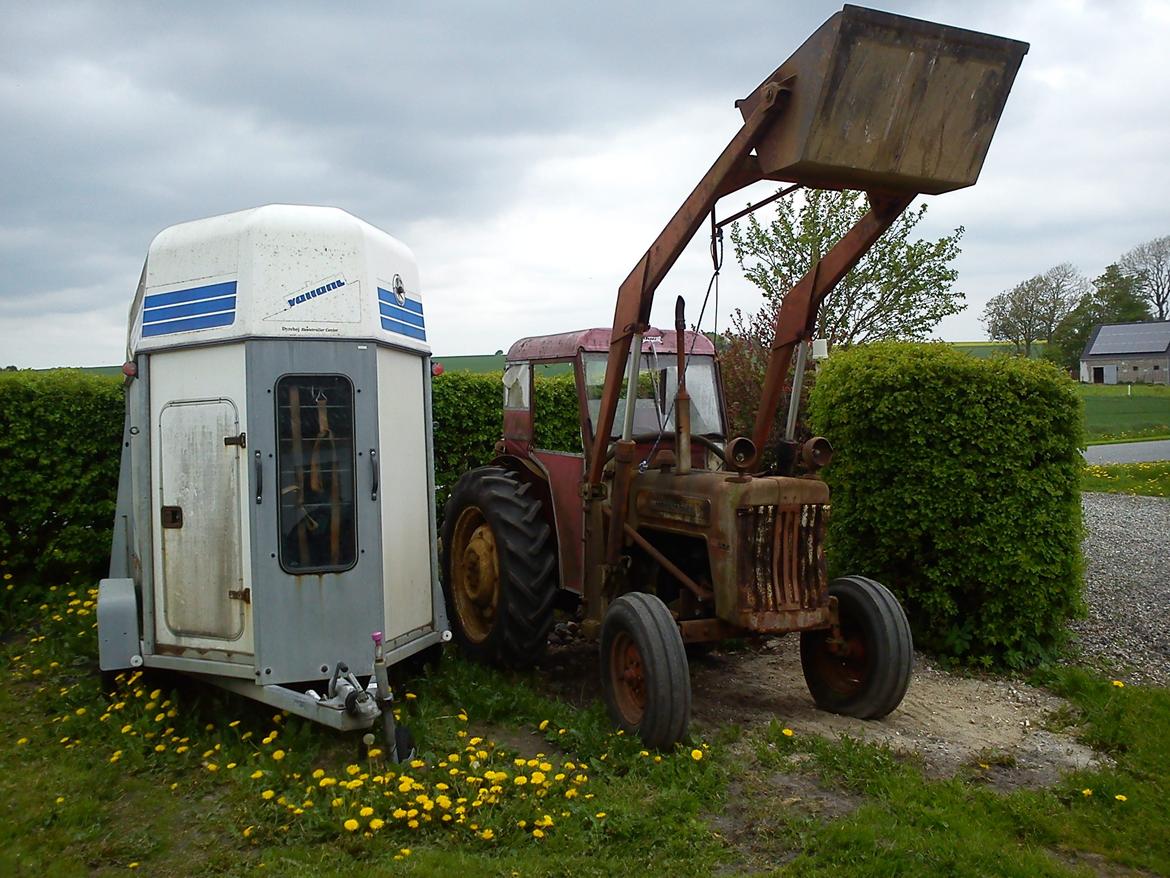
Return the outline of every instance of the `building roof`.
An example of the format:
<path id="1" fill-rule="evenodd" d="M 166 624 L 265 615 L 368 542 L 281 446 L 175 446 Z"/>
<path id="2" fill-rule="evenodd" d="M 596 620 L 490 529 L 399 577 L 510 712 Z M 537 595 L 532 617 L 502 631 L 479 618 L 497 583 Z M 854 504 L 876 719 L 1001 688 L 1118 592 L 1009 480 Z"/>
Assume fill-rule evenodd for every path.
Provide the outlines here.
<path id="1" fill-rule="evenodd" d="M 568 359 L 574 358 L 579 351 L 592 352 L 608 352 L 610 348 L 611 328 L 596 328 L 552 335 L 524 338 L 513 344 L 507 355 L 507 362 L 517 362 Z M 677 352 L 675 331 L 649 327 L 643 335 L 642 353 L 672 354 Z M 687 330 L 684 334 L 684 350 L 695 354 L 712 355 L 716 352 L 714 346 L 706 336 Z"/>
<path id="2" fill-rule="evenodd" d="M 1099 325 L 1095 327 L 1082 355 L 1082 359 L 1093 357 L 1132 355 L 1156 355 L 1170 353 L 1170 320 L 1159 322 L 1149 322 Z"/>

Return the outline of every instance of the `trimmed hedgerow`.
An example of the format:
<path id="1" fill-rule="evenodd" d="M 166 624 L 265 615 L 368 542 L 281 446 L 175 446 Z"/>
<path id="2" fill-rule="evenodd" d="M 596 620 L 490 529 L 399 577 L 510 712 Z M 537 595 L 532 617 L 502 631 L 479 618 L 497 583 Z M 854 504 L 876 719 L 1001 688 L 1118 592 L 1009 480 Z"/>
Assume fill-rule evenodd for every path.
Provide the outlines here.
<path id="1" fill-rule="evenodd" d="M 437 491 L 437 506 L 440 516 L 450 490 L 463 472 L 492 460 L 494 444 L 502 437 L 502 411 L 503 389 L 501 372 L 478 374 L 462 372 L 448 372 L 435 377 L 432 382 L 432 414 L 434 426 L 435 473 Z"/>
<path id="2" fill-rule="evenodd" d="M 1081 611 L 1080 402 L 1072 383 L 1049 364 L 1016 358 L 975 359 L 940 344 L 881 343 L 836 352 L 821 368 L 809 413 L 813 428 L 833 441 L 837 455 L 825 474 L 834 494 L 828 553 L 833 573 L 855 572 L 881 579 L 896 592 L 908 612 L 918 647 L 966 661 L 1019 667 L 1034 663 L 1062 639 L 1067 620 Z"/>
<path id="3" fill-rule="evenodd" d="M 440 517 L 450 488 L 464 471 L 491 462 L 494 446 L 502 435 L 503 376 L 498 372 L 479 374 L 460 372 L 448 372 L 435 377 L 432 386 L 437 501 Z M 581 445 L 576 391 L 573 375 L 535 378 L 535 446 L 542 449 L 581 452 Z"/>
<path id="4" fill-rule="evenodd" d="M 0 571 L 5 585 L 0 593 L 0 618 L 5 620 L 33 582 L 63 582 L 76 579 L 94 581 L 108 571 L 111 533 L 114 516 L 124 405 L 120 378 L 85 374 L 77 370 L 0 372 Z"/>

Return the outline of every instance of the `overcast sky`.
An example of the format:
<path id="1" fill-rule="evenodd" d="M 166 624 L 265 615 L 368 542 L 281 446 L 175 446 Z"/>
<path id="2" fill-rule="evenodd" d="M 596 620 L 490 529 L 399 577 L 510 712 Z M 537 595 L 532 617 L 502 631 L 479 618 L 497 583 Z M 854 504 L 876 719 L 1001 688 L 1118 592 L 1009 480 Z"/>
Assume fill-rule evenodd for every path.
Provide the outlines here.
<path id="1" fill-rule="evenodd" d="M 3 3 L 0 33 L 0 366 L 109 365 L 123 361 L 126 313 L 151 238 L 173 223 L 270 203 L 323 204 L 343 208 L 403 240 L 418 256 L 431 344 L 437 354 L 491 353 L 519 337 L 612 323 L 615 289 L 741 123 L 733 101 L 746 95 L 841 4 L 792 0 L 638 3 L 463 2 L 391 3 Z M 979 182 L 974 188 L 930 198 L 923 234 L 936 236 L 965 225 L 958 288 L 967 293 L 968 309 L 940 325 L 939 336 L 954 340 L 983 338 L 979 316 L 988 297 L 1060 262 L 1070 261 L 1091 278 L 1133 245 L 1170 233 L 1170 2 L 877 2 L 880 8 L 1031 42 Z M 687 296 L 692 321 L 697 315 L 710 270 L 705 241 L 698 240 L 661 288 L 653 319 L 668 326 L 674 294 Z M 757 308 L 759 292 L 742 278 L 728 247 L 718 319 L 723 328 L 733 307 Z M 771 190 L 763 186 L 725 200 L 724 215 Z"/>

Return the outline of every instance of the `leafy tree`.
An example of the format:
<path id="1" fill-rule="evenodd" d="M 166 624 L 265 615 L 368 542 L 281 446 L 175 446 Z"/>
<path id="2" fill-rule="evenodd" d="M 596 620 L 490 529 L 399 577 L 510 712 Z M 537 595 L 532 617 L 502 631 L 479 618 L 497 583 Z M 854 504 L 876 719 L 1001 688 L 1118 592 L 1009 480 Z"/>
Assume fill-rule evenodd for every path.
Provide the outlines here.
<path id="1" fill-rule="evenodd" d="M 733 435 L 749 435 L 753 426 L 773 338 L 776 317 L 785 295 L 823 254 L 827 252 L 869 209 L 863 192 L 808 190 L 802 201 L 780 200 L 774 219 L 765 226 L 752 214 L 745 224 L 735 223 L 731 235 L 736 258 L 746 277 L 763 290 L 764 305 L 753 314 L 737 310 L 718 347 L 730 426 Z M 950 266 L 959 251 L 962 228 L 933 242 L 912 238 L 912 233 L 927 211 L 925 204 L 904 213 L 822 303 L 817 320 L 817 335 L 841 345 L 881 339 L 924 339 L 943 317 L 960 312 L 965 294 L 951 290 L 958 272 Z M 776 439 L 786 417 L 786 406 L 781 406 L 771 436 Z M 806 396 L 814 376 L 811 363 L 803 391 Z M 806 434 L 803 425 L 797 425 L 798 438 Z"/>
<path id="2" fill-rule="evenodd" d="M 1009 342 L 1015 345 L 1018 353 L 1026 357 L 1030 356 L 1032 344 L 1041 339 L 1051 342 L 1058 325 L 1074 309 L 1081 298 L 1088 290 L 1088 283 L 1070 263 L 1062 263 L 995 296 L 985 305 L 982 320 L 992 340 Z"/>
<path id="3" fill-rule="evenodd" d="M 951 290 L 958 272 L 950 265 L 958 254 L 963 227 L 935 241 L 911 239 L 911 234 L 927 212 L 925 203 L 904 213 L 822 303 L 817 320 L 817 336 L 828 338 L 831 344 L 848 344 L 881 339 L 924 339 L 942 318 L 961 311 L 965 294 Z M 785 296 L 810 267 L 869 210 L 864 194 L 854 191 L 806 190 L 804 200 L 781 199 L 774 218 L 766 227 L 752 214 L 745 224 L 735 223 L 731 235 L 736 258 L 746 277 L 762 289 L 765 299 L 764 316 L 773 318 Z"/>
<path id="4" fill-rule="evenodd" d="M 1093 282 L 1093 289 L 1082 297 L 1079 303 L 1059 324 L 1045 353 L 1046 357 L 1070 370 L 1076 369 L 1094 326 L 1103 323 L 1128 323 L 1149 320 L 1151 315 L 1147 303 L 1137 292 L 1138 281 L 1135 276 L 1124 274 L 1118 264 L 1113 263 Z"/>
<path id="5" fill-rule="evenodd" d="M 1132 249 L 1122 256 L 1118 264 L 1124 273 L 1134 276 L 1137 281 L 1137 292 L 1149 305 L 1157 320 L 1166 320 L 1170 312 L 1170 236 L 1165 236 L 1144 243 Z"/>

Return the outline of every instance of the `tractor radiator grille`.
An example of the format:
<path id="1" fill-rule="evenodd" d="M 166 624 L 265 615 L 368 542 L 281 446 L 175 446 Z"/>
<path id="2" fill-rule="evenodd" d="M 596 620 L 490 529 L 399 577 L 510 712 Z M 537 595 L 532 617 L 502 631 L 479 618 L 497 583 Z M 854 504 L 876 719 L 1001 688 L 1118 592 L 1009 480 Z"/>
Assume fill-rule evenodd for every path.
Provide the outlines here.
<path id="1" fill-rule="evenodd" d="M 754 506 L 741 510 L 739 521 L 743 563 L 739 586 L 747 609 L 753 612 L 778 612 L 814 608 L 823 604 L 827 588 L 827 576 L 824 554 L 824 533 L 828 507 L 821 505 Z"/>

